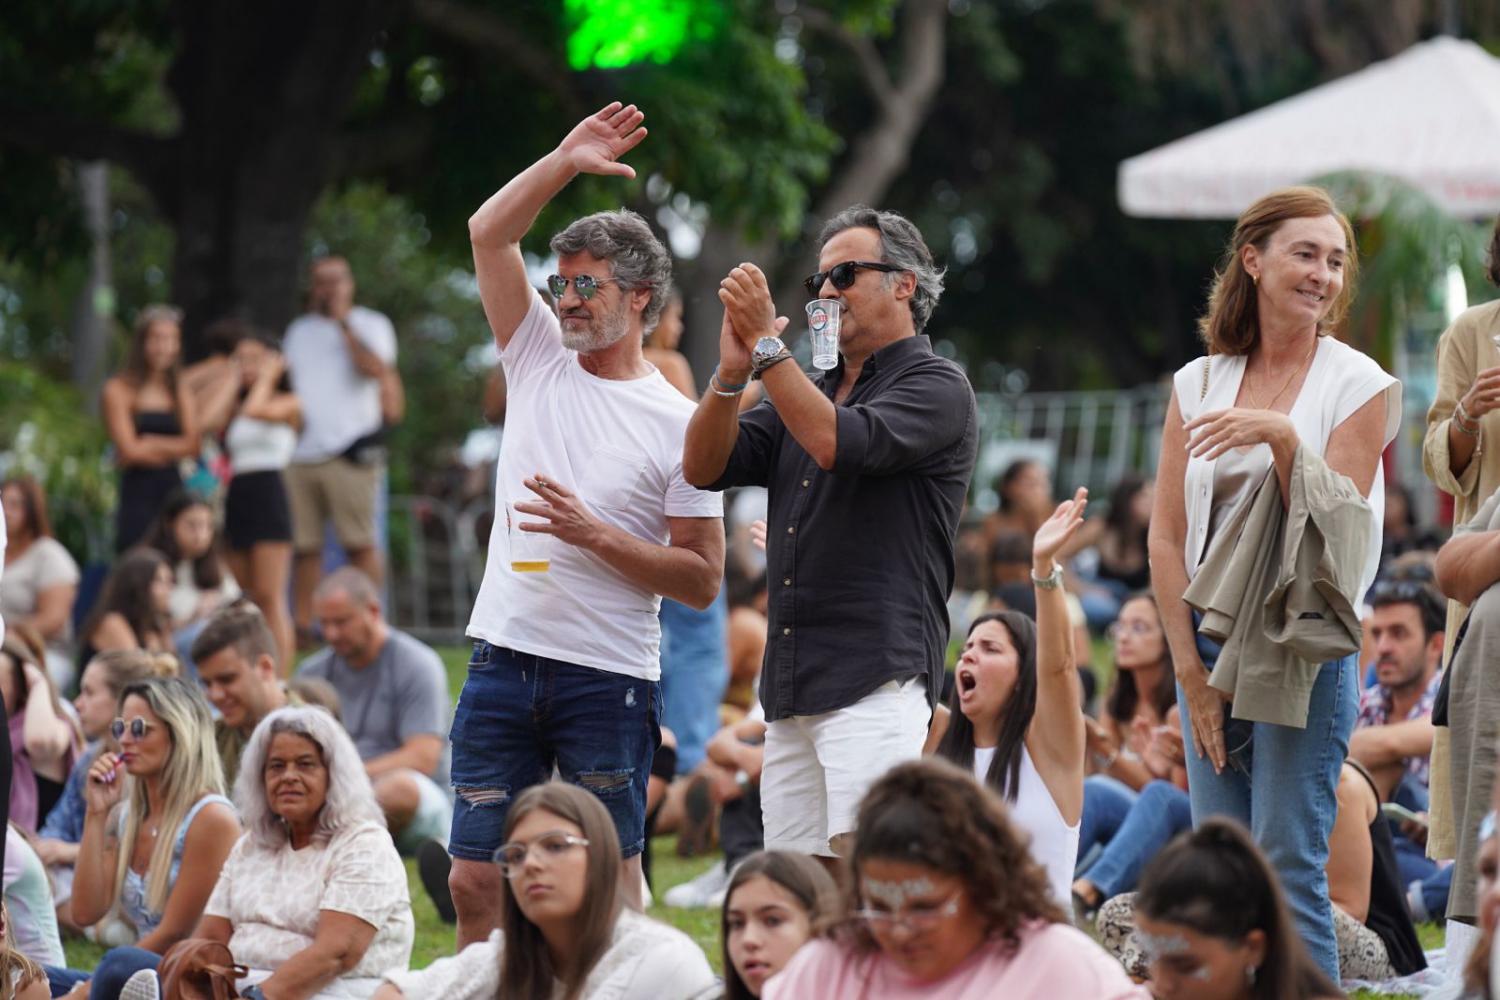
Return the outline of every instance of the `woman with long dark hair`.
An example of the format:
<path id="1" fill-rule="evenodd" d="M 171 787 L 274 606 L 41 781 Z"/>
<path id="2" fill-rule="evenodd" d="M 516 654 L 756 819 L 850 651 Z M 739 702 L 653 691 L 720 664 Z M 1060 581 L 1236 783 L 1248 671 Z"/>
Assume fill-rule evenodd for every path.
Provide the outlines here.
<path id="1" fill-rule="evenodd" d="M 1344 995 L 1309 956 L 1290 914 L 1275 871 L 1242 827 L 1231 821 L 1211 819 L 1173 841 L 1144 871 L 1135 905 L 1136 939 L 1148 958 L 1153 994 L 1161 1000 L 1327 1000 Z"/>
<path id="2" fill-rule="evenodd" d="M 1067 905 L 1075 866 L 1083 793 L 1085 739 L 1081 687 L 1075 663 L 1071 628 L 1056 555 L 1082 524 L 1087 491 L 1080 488 L 1072 499 L 1064 502 L 1034 531 L 1032 579 L 1036 594 L 1037 622 L 1016 610 L 985 614 L 972 622 L 955 674 L 950 721 L 935 753 L 970 771 L 1008 802 L 1012 821 L 1031 838 L 1033 854 L 1046 870 L 1056 904 Z"/>
<path id="3" fill-rule="evenodd" d="M 1146 997 L 1117 964 L 1080 931 L 1070 926 L 1063 910 L 1053 901 L 1046 872 L 1028 854 L 1025 837 L 998 796 L 949 762 L 930 758 L 896 766 L 874 784 L 860 805 L 851 859 L 850 916 L 802 949 L 762 992 L 766 1000 L 801 1000 L 805 998 L 879 997 L 883 1000 L 978 1000 L 990 997 L 1042 997 L 1117 1000 Z"/>
<path id="4" fill-rule="evenodd" d="M 81 631 L 82 647 L 80 662 L 86 664 L 96 653 L 116 649 L 142 649 L 152 652 L 170 652 L 173 648 L 168 608 L 174 580 L 170 564 L 160 552 L 146 547 L 137 547 L 124 555 L 117 563 L 105 583 L 99 599 Z"/>
<path id="5" fill-rule="evenodd" d="M 649 919 L 627 906 L 619 890 L 621 860 L 618 838 L 607 810 L 596 796 L 572 784 L 554 782 L 530 787 L 516 798 L 507 814 L 502 844 L 495 856 L 502 871 L 501 926 L 487 938 L 418 972 L 389 971 L 374 1000 L 439 997 L 454 1000 L 529 998 L 643 1000 L 708 997 L 717 993 L 717 984 L 701 950 L 682 932 Z"/>
<path id="6" fill-rule="evenodd" d="M 164 501 L 160 514 L 147 536 L 146 545 L 162 554 L 174 571 L 174 583 L 169 600 L 168 612 L 174 634 L 204 621 L 221 607 L 239 595 L 240 589 L 222 559 L 214 524 L 213 508 L 204 498 L 186 489 L 173 491 Z"/>
<path id="7" fill-rule="evenodd" d="M 183 483 L 178 467 L 180 460 L 198 456 L 200 443 L 195 403 L 185 384 L 180 383 L 182 313 L 173 307 L 156 304 L 142 309 L 136 320 L 124 368 L 105 382 L 102 392 L 103 417 L 121 470 L 116 521 L 116 552 L 123 552 L 141 540 L 158 514 L 163 500 Z"/>

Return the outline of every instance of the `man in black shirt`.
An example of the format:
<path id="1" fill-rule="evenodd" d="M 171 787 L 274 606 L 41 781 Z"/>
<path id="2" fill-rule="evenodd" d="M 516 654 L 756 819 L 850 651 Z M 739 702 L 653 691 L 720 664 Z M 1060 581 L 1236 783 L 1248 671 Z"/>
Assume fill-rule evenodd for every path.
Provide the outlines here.
<path id="1" fill-rule="evenodd" d="M 710 491 L 757 484 L 769 488 L 768 532 L 769 634 L 759 691 L 768 724 L 762 785 L 766 847 L 837 856 L 865 791 L 888 767 L 919 755 L 941 684 L 948 633 L 945 603 L 954 579 L 954 540 L 977 453 L 976 400 L 961 366 L 935 355 L 923 330 L 942 292 L 942 276 L 917 228 L 898 214 L 856 206 L 830 220 L 820 238 L 819 273 L 807 280 L 810 297 L 835 298 L 840 302 L 839 364 L 811 379 L 788 360 L 765 275 L 753 264 L 742 264 L 722 282 L 719 295 L 726 308 L 720 341 L 720 364 L 687 431 L 683 460 L 686 481 Z M 737 417 L 738 395 L 751 377 L 762 380 L 766 399 Z"/>

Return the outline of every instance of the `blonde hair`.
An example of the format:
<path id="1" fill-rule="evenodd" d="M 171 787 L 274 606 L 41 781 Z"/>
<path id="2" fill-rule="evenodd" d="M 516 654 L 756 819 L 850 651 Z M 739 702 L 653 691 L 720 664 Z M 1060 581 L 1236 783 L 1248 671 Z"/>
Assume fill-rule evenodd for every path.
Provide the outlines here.
<path id="1" fill-rule="evenodd" d="M 13 980 L 15 988 L 30 986 L 39 981 L 44 984 L 48 982 L 45 972 L 38 964 L 15 948 L 13 944 L 12 924 L 8 910 L 0 899 L 0 918 L 5 928 L 5 940 L 0 945 L 0 997 L 10 998 L 14 995 Z"/>
<path id="2" fill-rule="evenodd" d="M 163 913 L 170 890 L 171 869 L 177 832 L 190 808 L 206 795 L 224 795 L 221 763 L 214 739 L 213 722 L 207 702 L 196 686 L 176 676 L 135 681 L 121 688 L 119 706 L 131 695 L 143 699 L 162 723 L 172 744 L 160 778 L 163 806 L 146 875 L 146 906 L 154 913 Z M 131 777 L 126 788 L 129 806 L 119 844 L 113 898 L 119 899 L 141 824 L 150 813 L 144 782 Z"/>
<path id="3" fill-rule="evenodd" d="M 1243 266 L 1243 249 L 1251 245 L 1264 253 L 1276 231 L 1289 219 L 1332 216 L 1342 228 L 1346 243 L 1342 290 L 1318 325 L 1318 336 L 1326 335 L 1337 329 L 1344 319 L 1354 295 L 1358 269 L 1357 245 L 1351 224 L 1325 189 L 1309 186 L 1297 186 L 1279 189 L 1259 199 L 1241 214 L 1212 284 L 1206 311 L 1199 321 L 1199 333 L 1210 354 L 1242 355 L 1250 353 L 1259 339 L 1258 299 L 1255 282 Z"/>

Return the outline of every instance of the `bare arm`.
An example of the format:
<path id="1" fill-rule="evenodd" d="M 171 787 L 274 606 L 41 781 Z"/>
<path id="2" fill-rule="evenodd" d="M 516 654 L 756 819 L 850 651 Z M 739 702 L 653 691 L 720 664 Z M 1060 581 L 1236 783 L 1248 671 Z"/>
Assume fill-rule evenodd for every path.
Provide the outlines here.
<path id="1" fill-rule="evenodd" d="M 1351 734 L 1348 755 L 1370 770 L 1399 762 L 1412 757 L 1425 757 L 1431 754 L 1435 728 L 1428 717 L 1384 725 L 1359 727 Z"/>
<path id="2" fill-rule="evenodd" d="M 240 374 L 238 366 L 231 361 L 221 360 L 204 362 L 192 376 L 185 374 L 183 381 L 196 402 L 202 430 L 208 433 L 220 433 L 229 423 L 234 413 L 240 386 Z"/>
<path id="3" fill-rule="evenodd" d="M 401 769 L 415 770 L 430 776 L 435 772 L 440 761 L 445 738 L 434 734 L 417 734 L 406 739 L 401 746 L 394 750 L 367 760 L 364 764 L 367 775 L 373 778 L 385 773 Z"/>
<path id="4" fill-rule="evenodd" d="M 97 652 L 113 650 L 130 650 L 143 648 L 141 638 L 137 636 L 124 617 L 117 612 L 108 612 L 99 622 L 89 640 Z"/>
<path id="5" fill-rule="evenodd" d="M 120 818 L 115 814 L 123 794 L 124 775 L 114 754 L 102 751 L 90 766 L 84 782 L 85 816 L 71 898 L 71 914 L 74 923 L 82 928 L 97 923 L 114 903 L 114 880 L 120 846 L 117 832 Z"/>
<path id="6" fill-rule="evenodd" d="M 57 779 L 60 770 L 62 779 L 66 778 L 66 767 L 62 766 L 63 759 L 74 743 L 76 735 L 72 725 L 58 715 L 49 696 L 49 687 L 39 668 L 27 662 L 23 668 L 28 685 L 28 695 L 24 711 L 23 730 L 23 743 L 37 771 L 43 775 Z"/>
<path id="7" fill-rule="evenodd" d="M 348 321 L 347 315 L 335 319 L 355 369 L 367 379 L 382 379 L 387 371 L 387 364 L 357 336 Z"/>
<path id="8" fill-rule="evenodd" d="M 141 465 L 149 466 L 162 465 L 178 457 L 185 442 L 184 438 L 153 435 L 141 436 L 136 433 L 132 412 L 133 391 L 118 378 L 110 378 L 105 384 L 100 398 L 106 430 L 116 450 L 118 463 L 124 466 Z"/>
<path id="9" fill-rule="evenodd" d="M 1326 871 L 1330 901 L 1362 924 L 1368 916 L 1371 872 L 1373 865 L 1373 848 L 1368 828 L 1378 809 L 1378 803 L 1368 783 L 1353 769 L 1345 764 L 1337 788 L 1337 812 L 1330 836 Z"/>
<path id="10" fill-rule="evenodd" d="M 286 368 L 284 357 L 277 354 L 267 359 L 245 399 L 241 412 L 249 417 L 270 422 L 283 423 L 296 427 L 300 426 L 301 420 L 300 401 L 295 393 L 277 391 L 277 385 Z"/>
<path id="11" fill-rule="evenodd" d="M 1027 732 L 1027 746 L 1048 789 L 1067 823 L 1077 823 L 1082 809 L 1085 748 L 1086 744 L 1081 685 L 1077 672 L 1072 630 L 1064 589 L 1036 586 L 1037 651 L 1036 655 L 1037 689 L 1035 714 Z M 1044 579 L 1053 575 L 1056 555 L 1081 525 L 1087 502 L 1087 490 L 1079 487 L 1072 500 L 1064 501 L 1037 531 L 1034 540 L 1033 576 Z"/>
<path id="12" fill-rule="evenodd" d="M 504 350 L 532 302 L 520 245 L 542 208 L 581 172 L 632 178 L 636 172 L 617 159 L 632 149 L 646 136 L 646 129 L 639 127 L 645 116 L 632 105 L 623 107 L 616 101 L 577 125 L 557 148 L 523 171 L 487 200 L 468 221 L 482 305 L 500 350 Z"/>
<path id="13" fill-rule="evenodd" d="M 684 478 L 690 484 L 702 489 L 722 477 L 740 432 L 738 417 L 745 394 L 724 396 L 715 391 L 715 383 L 711 380 L 709 389 L 703 393 L 685 434 L 683 457 Z M 720 343 L 720 361 L 715 371 L 719 385 L 744 385 L 750 382 L 751 356 L 735 332 L 727 309 L 721 322 Z"/>
<path id="14" fill-rule="evenodd" d="M 316 995 L 324 987 L 354 968 L 364 956 L 377 932 L 377 928 L 354 915 L 332 910 L 321 910 L 312 943 L 283 962 L 272 976 L 262 982 L 261 987 L 268 1000 L 306 1000 Z"/>
<path id="15" fill-rule="evenodd" d="M 664 546 L 643 540 L 597 518 L 571 491 L 549 480 L 525 479 L 525 485 L 539 496 L 539 502 L 516 504 L 517 511 L 546 518 L 544 522 L 521 524 L 521 530 L 554 535 L 560 541 L 590 551 L 641 588 L 702 610 L 712 603 L 722 582 L 725 548 L 723 522 L 721 517 L 666 517 L 670 542 Z"/>
<path id="16" fill-rule="evenodd" d="M 68 623 L 77 594 L 77 584 L 59 584 L 41 589 L 37 594 L 35 610 L 27 622 L 46 640 L 53 640 L 60 636 Z"/>
<path id="17" fill-rule="evenodd" d="M 226 917 L 205 914 L 201 919 L 193 932 L 192 937 L 216 941 L 227 945 L 231 940 L 233 932 L 233 925 Z"/>
<path id="18" fill-rule="evenodd" d="M 1500 531 L 1482 531 L 1456 536 L 1445 543 L 1439 551 L 1435 566 L 1435 576 L 1439 587 L 1446 596 L 1465 605 L 1472 605 L 1479 595 L 1500 579 Z"/>
<path id="19" fill-rule="evenodd" d="M 161 921 L 155 929 L 140 939 L 136 946 L 161 954 L 172 945 L 186 938 L 198 923 L 215 885 L 224 862 L 242 830 L 232 810 L 225 805 L 214 803 L 203 807 L 194 818 L 185 839 L 180 870 L 166 901 Z"/>

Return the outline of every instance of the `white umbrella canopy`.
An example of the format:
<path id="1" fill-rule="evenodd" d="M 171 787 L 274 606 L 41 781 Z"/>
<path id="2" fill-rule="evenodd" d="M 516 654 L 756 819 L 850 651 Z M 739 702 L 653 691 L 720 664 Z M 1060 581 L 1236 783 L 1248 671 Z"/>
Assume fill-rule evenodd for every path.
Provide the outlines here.
<path id="1" fill-rule="evenodd" d="M 1424 192 L 1456 218 L 1493 218 L 1500 210 L 1500 61 L 1473 42 L 1443 36 L 1413 46 L 1399 55 L 1329 83 L 1124 161 L 1119 169 L 1118 194 L 1122 210 L 1135 217 L 1233 219 L 1258 198 L 1274 189 L 1339 171 L 1362 171 L 1394 176 Z"/>

